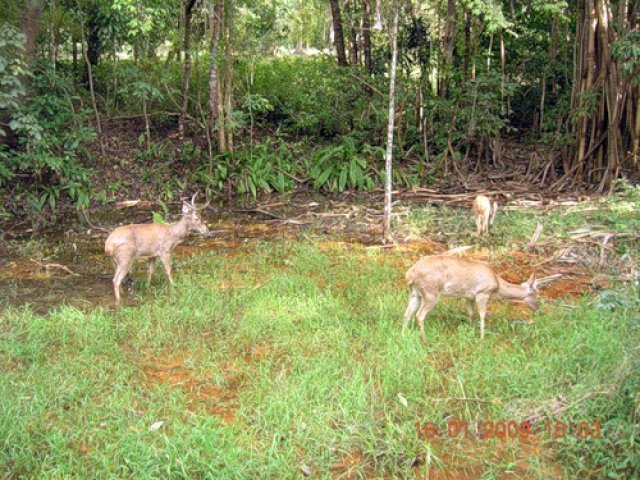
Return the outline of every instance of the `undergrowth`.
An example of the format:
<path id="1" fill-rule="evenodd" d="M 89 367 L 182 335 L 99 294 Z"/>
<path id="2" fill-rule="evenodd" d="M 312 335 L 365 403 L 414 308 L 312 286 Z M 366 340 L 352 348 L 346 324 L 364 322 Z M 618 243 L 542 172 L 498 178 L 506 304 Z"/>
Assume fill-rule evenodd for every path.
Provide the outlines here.
<path id="1" fill-rule="evenodd" d="M 98 308 L 85 311 L 63 306 L 42 317 L 27 308 L 7 310 L 0 317 L 0 470 L 9 477 L 45 478 L 293 478 L 309 471 L 314 478 L 391 476 L 405 478 L 438 470 L 455 476 L 472 469 L 487 478 L 512 473 L 533 478 L 580 477 L 633 478 L 638 472 L 638 344 L 640 333 L 637 303 L 599 302 L 587 295 L 568 307 L 563 302 L 547 301 L 531 322 L 518 322 L 528 314 L 496 301 L 491 306 L 487 338 L 480 342 L 477 322 L 466 321 L 461 301 L 441 301 L 427 319 L 427 344 L 420 343 L 416 329 L 400 334 L 401 318 L 407 297 L 401 275 L 416 258 L 399 252 L 336 244 L 329 247 L 313 241 L 276 241 L 243 248 L 228 256 L 210 253 L 179 261 L 177 285 L 173 288 L 158 279 L 138 293 L 144 302 L 117 310 Z M 454 418 L 472 424 L 523 419 L 560 397 L 567 409 L 544 411 L 545 420 L 570 424 L 601 422 L 602 438 L 547 439 L 543 435 L 505 440 L 479 438 L 474 435 L 419 439 L 415 423 L 433 422 L 443 433 Z M 631 298 L 638 293 L 620 286 L 617 295 Z"/>

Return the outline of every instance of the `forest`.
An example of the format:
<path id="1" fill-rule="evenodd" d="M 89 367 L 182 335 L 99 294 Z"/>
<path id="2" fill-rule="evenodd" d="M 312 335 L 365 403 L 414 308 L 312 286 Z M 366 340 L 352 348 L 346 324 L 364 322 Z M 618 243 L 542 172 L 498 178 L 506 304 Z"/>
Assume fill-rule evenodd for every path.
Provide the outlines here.
<path id="1" fill-rule="evenodd" d="M 0 373 L 0 478 L 620 478 L 640 476 L 640 18 L 639 0 L 0 0 Z M 414 273 L 421 256 L 460 267 Z M 463 291 L 469 318 L 459 300 L 436 300 L 449 289 Z M 155 257 L 164 269 L 153 277 Z"/>
<path id="2" fill-rule="evenodd" d="M 387 131 L 392 36 L 398 52 L 395 97 L 394 185 L 401 188 L 432 185 L 465 186 L 471 177 L 516 179 L 543 191 L 581 190 L 611 193 L 619 179 L 637 180 L 640 154 L 639 72 L 640 54 L 638 1 L 522 2 L 485 0 L 433 2 L 330 1 L 220 2 L 139 1 L 127 0 L 76 2 L 35 0 L 7 4 L 1 35 L 1 184 L 6 199 L 2 216 L 28 216 L 35 222 L 53 221 L 62 207 L 71 205 L 80 210 L 108 201 L 131 188 L 123 174 L 167 201 L 187 185 L 221 197 L 290 191 L 303 185 L 319 191 L 369 191 L 382 185 Z M 398 14 L 397 31 L 393 31 L 392 9 Z"/>

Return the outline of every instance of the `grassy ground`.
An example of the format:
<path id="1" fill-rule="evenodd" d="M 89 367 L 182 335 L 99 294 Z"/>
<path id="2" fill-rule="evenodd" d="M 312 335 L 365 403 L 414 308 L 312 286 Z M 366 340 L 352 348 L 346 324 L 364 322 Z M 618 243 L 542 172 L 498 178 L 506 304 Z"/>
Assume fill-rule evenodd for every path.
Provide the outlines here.
<path id="1" fill-rule="evenodd" d="M 210 252 L 176 260 L 177 284 L 171 289 L 159 273 L 150 288 L 138 287 L 138 305 L 118 309 L 58 307 L 43 317 L 27 308 L 0 311 L 0 474 L 10 478 L 420 478 L 632 478 L 640 473 L 638 415 L 640 322 L 636 286 L 617 282 L 611 275 L 605 292 L 548 296 L 536 315 L 506 303 L 491 303 L 487 338 L 480 342 L 477 322 L 466 321 L 463 301 L 441 301 L 427 319 L 427 344 L 420 344 L 416 328 L 402 335 L 399 330 L 407 296 L 403 273 L 422 253 L 415 245 L 388 250 L 300 237 L 254 244 L 229 253 Z M 638 201 L 613 200 L 592 208 L 578 207 L 560 212 L 501 212 L 492 242 L 472 240 L 468 211 L 426 208 L 413 210 L 401 225 L 405 231 L 437 238 L 451 246 L 473 241 L 476 254 L 494 261 L 506 275 L 524 280 L 534 259 L 544 259 L 546 251 L 523 252 L 537 221 L 544 221 L 548 238 L 568 239 L 570 231 L 588 225 L 628 234 L 638 230 Z M 513 439 L 484 438 L 475 434 L 476 424 L 481 432 L 496 431 L 486 422 L 521 421 L 535 415 L 542 417 L 533 434 L 523 430 Z M 606 267 L 619 268 L 626 256 L 637 259 L 637 240 L 609 251 Z M 565 438 L 547 438 L 545 421 L 554 433 L 560 421 L 569 426 Z M 417 434 L 416 423 L 422 428 L 433 423 L 439 435 L 425 439 Z M 454 421 L 469 422 L 469 431 L 447 438 Z M 576 438 L 580 422 L 589 422 L 589 438 Z"/>

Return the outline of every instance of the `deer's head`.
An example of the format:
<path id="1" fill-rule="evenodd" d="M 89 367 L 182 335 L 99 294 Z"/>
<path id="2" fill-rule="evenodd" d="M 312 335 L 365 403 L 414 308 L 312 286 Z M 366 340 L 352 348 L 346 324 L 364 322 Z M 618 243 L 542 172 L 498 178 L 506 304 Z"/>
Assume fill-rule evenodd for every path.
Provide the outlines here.
<path id="1" fill-rule="evenodd" d="M 198 208 L 195 203 L 196 193 L 193 196 L 190 202 L 183 201 L 182 211 L 183 217 L 186 221 L 187 226 L 189 230 L 192 230 L 205 235 L 209 233 L 209 229 L 203 221 L 200 215 L 200 211 L 207 207 L 210 204 L 208 203 Z"/>
<path id="2" fill-rule="evenodd" d="M 532 310 L 536 311 L 539 307 L 539 301 L 537 297 L 537 288 L 539 284 L 536 279 L 535 273 L 532 273 L 528 281 L 521 284 L 526 294 L 521 300 Z"/>

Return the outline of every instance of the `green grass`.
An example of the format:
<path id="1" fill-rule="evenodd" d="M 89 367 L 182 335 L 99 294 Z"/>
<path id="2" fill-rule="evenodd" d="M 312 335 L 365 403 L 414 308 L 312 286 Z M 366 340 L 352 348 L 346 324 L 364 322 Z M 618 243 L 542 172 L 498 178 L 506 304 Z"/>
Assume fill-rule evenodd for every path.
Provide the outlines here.
<path id="1" fill-rule="evenodd" d="M 496 301 L 491 306 L 487 338 L 480 342 L 477 322 L 467 322 L 462 301 L 441 301 L 427 318 L 427 344 L 421 344 L 415 327 L 402 336 L 400 329 L 407 296 L 402 273 L 417 258 L 415 253 L 307 240 L 266 242 L 224 255 L 209 253 L 177 262 L 177 285 L 171 289 L 159 273 L 150 288 L 143 287 L 137 307 L 83 310 L 62 306 L 42 317 L 25 308 L 0 312 L 0 475 L 13 478 L 300 478 L 302 465 L 311 469 L 315 478 L 405 478 L 440 470 L 456 477 L 473 471 L 483 478 L 497 478 L 511 471 L 513 478 L 633 477 L 638 474 L 638 416 L 640 320 L 634 287 L 616 287 L 606 302 L 597 297 L 544 302 L 540 312 L 532 317 Z M 521 420 L 537 408 L 551 405 L 559 395 L 569 408 L 559 413 L 548 412 L 550 422 L 601 422 L 603 439 L 528 440 L 417 438 L 416 422 L 433 422 L 444 430 L 451 419 L 471 422 Z M 538 216 L 509 212 L 496 222 L 496 255 L 518 241 L 526 242 Z M 563 218 L 549 216 L 549 222 L 559 235 L 594 221 L 578 211 Z M 626 220 L 594 213 L 600 222 L 628 226 Z M 434 225 L 438 216 L 423 210 L 410 221 L 431 216 Z M 157 421 L 165 422 L 156 431 L 149 428 Z M 534 323 L 513 322 L 526 316 Z"/>

